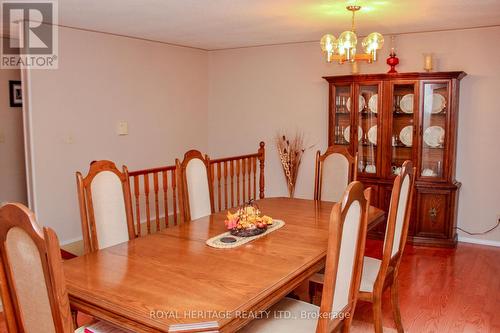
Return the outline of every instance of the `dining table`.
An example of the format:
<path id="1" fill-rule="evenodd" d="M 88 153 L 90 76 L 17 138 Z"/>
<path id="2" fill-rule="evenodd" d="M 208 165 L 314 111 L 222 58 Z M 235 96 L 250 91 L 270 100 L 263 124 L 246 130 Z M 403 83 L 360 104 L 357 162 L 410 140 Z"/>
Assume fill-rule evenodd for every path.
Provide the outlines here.
<path id="1" fill-rule="evenodd" d="M 326 258 L 329 223 L 333 202 L 286 198 L 281 197 L 256 200 L 257 204 L 262 213 L 285 222 L 283 227 L 235 248 L 214 248 L 207 245 L 207 240 L 226 231 L 225 224 L 226 211 L 218 212 L 189 222 L 171 226 L 160 231 L 68 260 L 64 262 L 64 270 L 71 307 L 73 311 L 80 311 L 96 318 L 134 332 L 236 332 L 252 320 L 264 314 L 266 310 L 324 267 Z M 368 215 L 368 230 L 385 220 L 385 212 L 371 206 Z"/>

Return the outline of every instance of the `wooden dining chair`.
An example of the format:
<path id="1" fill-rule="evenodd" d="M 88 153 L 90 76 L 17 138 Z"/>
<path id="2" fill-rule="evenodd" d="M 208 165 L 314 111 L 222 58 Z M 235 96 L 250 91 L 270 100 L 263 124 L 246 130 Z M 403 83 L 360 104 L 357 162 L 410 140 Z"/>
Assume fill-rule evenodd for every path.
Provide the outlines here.
<path id="1" fill-rule="evenodd" d="M 176 159 L 176 173 L 179 178 L 178 182 L 180 194 L 180 200 L 179 200 L 181 215 L 184 221 L 190 221 L 214 213 L 214 204 L 212 182 L 210 168 L 210 160 L 208 155 L 203 156 L 202 153 L 196 150 L 191 150 L 185 153 L 183 161 Z"/>
<path id="2" fill-rule="evenodd" d="M 22 204 L 8 203 L 0 206 L 0 290 L 8 332 L 15 332 L 36 333 L 40 332 L 55 333 L 73 333 L 74 327 L 64 275 L 58 239 L 56 234 L 52 229 L 38 225 L 32 212 Z M 123 332 L 105 323 L 99 323 L 104 332 Z M 86 327 L 82 327 L 75 332 L 83 332 Z M 92 325 L 86 328 L 92 329 Z"/>
<path id="3" fill-rule="evenodd" d="M 357 157 L 353 157 L 346 148 L 330 146 L 322 156 L 319 149 L 316 154 L 315 173 L 314 200 L 320 200 L 337 202 L 341 199 L 347 185 L 352 181 L 356 180 L 357 176 Z"/>
<path id="4" fill-rule="evenodd" d="M 268 333 L 275 332 L 300 333 L 307 332 L 328 333 L 336 331 L 349 332 L 356 304 L 360 282 L 368 219 L 368 210 L 370 203 L 371 189 L 363 190 L 363 184 L 359 182 L 352 182 L 347 188 L 340 202 L 336 203 L 331 211 L 328 245 L 325 272 L 325 283 L 320 307 L 302 301 L 286 298 L 279 302 L 270 309 L 271 315 L 267 318 L 252 321 L 240 332 L 251 333 Z M 273 314 L 288 313 L 297 319 L 274 318 Z"/>
<path id="5" fill-rule="evenodd" d="M 391 288 L 391 299 L 393 315 L 398 332 L 404 332 L 402 324 L 399 306 L 398 283 L 398 272 L 407 238 L 409 222 L 411 215 L 415 176 L 415 169 L 411 161 L 405 161 L 400 174 L 395 179 L 392 191 L 384 242 L 382 260 L 369 257 L 364 257 L 363 266 L 363 271 L 359 294 L 359 300 L 373 302 L 372 306 L 374 318 L 375 333 L 383 333 L 382 316 L 382 294 L 385 289 Z"/>
<path id="6" fill-rule="evenodd" d="M 128 171 L 125 165 L 121 173 L 112 161 L 102 160 L 92 162 L 87 176 L 84 178 L 80 172 L 76 173 L 78 195 L 84 245 L 85 253 L 87 253 L 128 241 L 136 237 L 133 221 L 130 187 L 128 177 Z"/>

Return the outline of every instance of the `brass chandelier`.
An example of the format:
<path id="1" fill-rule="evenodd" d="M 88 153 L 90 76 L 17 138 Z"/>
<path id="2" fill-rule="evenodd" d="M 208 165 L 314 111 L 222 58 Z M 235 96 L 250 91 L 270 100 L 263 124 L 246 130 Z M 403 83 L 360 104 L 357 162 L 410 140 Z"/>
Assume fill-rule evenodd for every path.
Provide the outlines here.
<path id="1" fill-rule="evenodd" d="M 337 61 L 341 64 L 346 62 L 353 63 L 357 61 L 365 61 L 371 63 L 377 60 L 377 51 L 383 47 L 384 39 L 381 33 L 373 32 L 371 33 L 363 39 L 362 44 L 365 53 L 356 53 L 358 39 L 355 30 L 355 13 L 361 9 L 361 6 L 351 5 L 345 8 L 352 13 L 352 25 L 351 30 L 348 30 L 341 33 L 338 39 L 332 34 L 325 34 L 320 41 L 321 49 L 326 55 L 327 62 Z"/>

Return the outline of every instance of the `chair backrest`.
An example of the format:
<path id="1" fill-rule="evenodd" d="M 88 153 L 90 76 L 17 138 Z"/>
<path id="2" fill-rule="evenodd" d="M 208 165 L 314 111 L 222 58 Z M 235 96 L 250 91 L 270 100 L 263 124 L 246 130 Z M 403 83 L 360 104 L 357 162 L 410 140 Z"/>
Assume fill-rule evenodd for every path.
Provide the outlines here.
<path id="1" fill-rule="evenodd" d="M 0 275 L 0 286 L 5 315 L 9 332 L 19 332 L 34 333 L 38 332 L 55 333 L 68 333 L 73 331 L 73 326 L 65 283 L 62 261 L 57 237 L 53 230 L 44 226 L 43 230 L 36 222 L 34 216 L 24 205 L 8 203 L 0 206 L 0 252 L 1 256 Z"/>
<path id="2" fill-rule="evenodd" d="M 395 178 L 391 196 L 391 199 L 388 213 L 386 231 L 384 241 L 383 254 L 382 263 L 376 283 L 383 283 L 389 267 L 391 265 L 396 273 L 397 271 L 406 242 L 411 214 L 414 188 L 415 174 L 415 169 L 411 161 L 407 160 L 403 164 L 400 174 Z"/>
<path id="3" fill-rule="evenodd" d="M 362 183 L 356 181 L 349 184 L 345 191 L 342 200 L 334 205 L 330 218 L 329 237 L 323 289 L 320 311 L 320 316 L 316 332 L 321 333 L 331 332 L 345 319 L 352 317 L 356 305 L 357 295 L 360 283 L 367 228 L 368 215 L 371 193 L 371 188 L 365 191 Z"/>
<path id="4" fill-rule="evenodd" d="M 130 189 L 127 169 L 124 165 L 122 173 L 118 170 L 113 162 L 105 160 L 91 162 L 88 175 L 84 178 L 80 172 L 76 172 L 78 194 L 83 236 L 84 240 L 85 253 L 91 252 L 103 248 L 115 245 L 129 240 L 135 238 L 135 233 L 133 221 Z"/>
<path id="5" fill-rule="evenodd" d="M 330 146 L 322 156 L 319 149 L 316 154 L 315 177 L 315 182 L 314 199 L 317 200 L 332 201 L 336 202 L 340 201 L 348 184 L 357 178 L 357 157 L 353 157 L 346 148 L 340 148 Z"/>
<path id="6" fill-rule="evenodd" d="M 203 156 L 202 153 L 196 150 L 191 150 L 185 153 L 184 158 L 182 162 L 176 159 L 176 173 L 179 178 L 180 198 L 181 215 L 183 216 L 184 221 L 190 221 L 205 216 L 209 215 L 214 212 L 213 192 L 210 168 L 210 160 L 208 155 Z"/>

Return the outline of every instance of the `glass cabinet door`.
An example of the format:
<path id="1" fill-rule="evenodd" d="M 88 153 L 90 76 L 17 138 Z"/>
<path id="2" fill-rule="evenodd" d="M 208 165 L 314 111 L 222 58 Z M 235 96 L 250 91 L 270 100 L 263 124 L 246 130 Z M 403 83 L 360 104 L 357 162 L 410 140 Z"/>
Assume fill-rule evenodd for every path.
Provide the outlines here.
<path id="1" fill-rule="evenodd" d="M 349 146 L 351 139 L 350 133 L 351 113 L 351 85 L 332 85 L 332 95 L 334 98 L 332 102 L 331 113 L 330 117 L 331 121 L 329 137 L 329 145 Z"/>
<path id="2" fill-rule="evenodd" d="M 364 176 L 374 176 L 378 174 L 380 169 L 378 161 L 380 138 L 380 133 L 378 120 L 381 113 L 382 105 L 380 95 L 380 84 L 374 84 L 372 85 L 359 85 L 357 91 L 358 100 L 356 101 L 357 113 L 356 118 L 358 119 L 357 123 L 357 127 L 355 135 L 358 148 L 358 173 Z"/>
<path id="3" fill-rule="evenodd" d="M 396 83 L 392 85 L 392 102 L 390 111 L 392 116 L 391 147 L 391 176 L 397 176 L 401 171 L 402 164 L 407 160 L 413 160 L 413 151 L 415 144 L 414 140 L 415 126 L 415 115 L 418 115 L 418 99 L 416 96 L 416 83 Z"/>
<path id="4" fill-rule="evenodd" d="M 421 166 L 419 173 L 422 178 L 444 178 L 446 148 L 448 140 L 447 125 L 446 127 L 449 103 L 449 82 L 424 82 L 422 92 L 423 98 L 422 113 L 422 131 L 421 154 Z"/>

